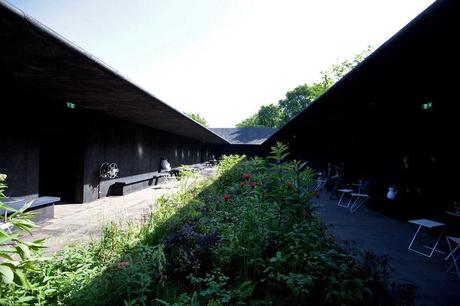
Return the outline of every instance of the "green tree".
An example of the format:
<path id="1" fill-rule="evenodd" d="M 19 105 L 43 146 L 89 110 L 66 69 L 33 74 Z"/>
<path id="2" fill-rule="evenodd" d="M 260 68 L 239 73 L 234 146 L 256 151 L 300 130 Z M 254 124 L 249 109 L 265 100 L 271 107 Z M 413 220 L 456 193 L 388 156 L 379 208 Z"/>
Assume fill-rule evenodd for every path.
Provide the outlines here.
<path id="1" fill-rule="evenodd" d="M 277 105 L 262 106 L 257 113 L 246 119 L 237 125 L 237 127 L 252 127 L 250 126 L 274 127 L 278 128 L 290 120 L 314 101 L 324 92 L 328 89 L 355 67 L 370 54 L 373 48 L 369 46 L 366 50 L 356 55 L 350 60 L 345 60 L 320 73 L 321 77 L 319 81 L 312 84 L 303 84 L 286 93 L 286 97 L 278 102 L 278 110 L 281 112 L 279 116 L 275 115 L 273 107 Z M 271 114 L 273 119 L 274 120 L 265 120 L 269 116 L 264 116 L 262 120 L 260 117 L 262 112 L 264 114 Z M 271 109 L 263 109 L 267 107 Z"/>
<path id="2" fill-rule="evenodd" d="M 278 128 L 280 125 L 282 118 L 282 111 L 279 106 L 278 106 L 274 104 L 269 104 L 271 105 L 262 105 L 258 112 L 258 122 L 260 126 L 271 128 Z"/>
<path id="3" fill-rule="evenodd" d="M 206 127 L 208 127 L 208 124 L 205 118 L 203 117 L 198 113 L 189 113 L 185 112 L 186 115 L 195 121 Z"/>
<path id="4" fill-rule="evenodd" d="M 282 123 L 285 123 L 299 113 L 304 109 L 311 103 L 323 92 L 322 88 L 317 88 L 321 86 L 317 84 L 311 85 L 305 84 L 300 86 L 299 86 L 292 90 L 287 92 L 285 99 L 279 101 L 278 104 L 282 112 Z"/>
<path id="5" fill-rule="evenodd" d="M 256 127 L 262 127 L 259 125 L 259 121 L 258 114 L 257 112 L 250 117 L 246 119 L 237 124 L 236 125 L 237 128 L 241 128 Z"/>
<path id="6" fill-rule="evenodd" d="M 257 113 L 237 124 L 236 127 L 240 128 L 255 127 L 259 127 L 278 128 L 280 125 L 283 117 L 283 113 L 279 106 L 274 104 L 265 105 L 261 106 L 261 107 Z"/>

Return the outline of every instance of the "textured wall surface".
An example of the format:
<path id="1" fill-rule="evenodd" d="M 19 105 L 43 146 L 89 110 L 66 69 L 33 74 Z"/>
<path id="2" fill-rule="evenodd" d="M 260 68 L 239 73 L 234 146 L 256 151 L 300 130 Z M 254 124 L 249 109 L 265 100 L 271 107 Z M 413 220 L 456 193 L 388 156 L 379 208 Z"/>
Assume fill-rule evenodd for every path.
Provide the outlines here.
<path id="1" fill-rule="evenodd" d="M 145 181 L 157 174 L 160 169 L 160 158 L 165 157 L 173 168 L 182 164 L 193 164 L 202 162 L 208 158 L 205 151 L 211 152 L 207 145 L 190 139 L 108 118 L 104 118 L 102 121 L 92 123 L 95 125 L 87 142 L 85 151 L 84 166 L 84 202 L 91 201 L 111 194 L 111 186 L 117 182 L 132 182 L 133 184 L 126 188 L 128 192 L 146 187 L 153 182 Z M 99 179 L 99 171 L 100 165 L 105 162 L 116 163 L 120 170 L 118 178 L 109 180 Z M 141 180 L 145 182 L 134 183 Z"/>
<path id="2" fill-rule="evenodd" d="M 2 109 L 7 132 L 0 134 L 0 172 L 8 175 L 7 195 L 16 197 L 59 196 L 65 202 L 87 202 L 109 195 L 113 183 L 126 181 L 133 182 L 125 191 L 129 192 L 144 188 L 156 182 L 145 180 L 154 176 L 159 170 L 161 157 L 168 159 L 172 167 L 203 162 L 213 154 L 217 156 L 221 150 L 219 145 L 212 145 L 139 125 L 80 108 L 72 109 L 66 108 L 64 103 L 46 101 L 46 105 L 41 106 L 39 100 L 25 112 L 22 106 L 22 100 L 18 98 L 16 103 Z M 117 163 L 120 170 L 118 179 L 99 181 L 99 168 L 103 162 Z"/>

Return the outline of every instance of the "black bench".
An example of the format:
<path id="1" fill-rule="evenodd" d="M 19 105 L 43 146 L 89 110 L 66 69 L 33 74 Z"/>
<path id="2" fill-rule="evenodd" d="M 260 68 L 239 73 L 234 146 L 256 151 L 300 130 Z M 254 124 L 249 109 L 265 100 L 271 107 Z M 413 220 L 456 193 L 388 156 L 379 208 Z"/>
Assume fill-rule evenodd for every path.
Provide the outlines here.
<path id="1" fill-rule="evenodd" d="M 137 191 L 152 185 L 157 185 L 160 179 L 166 177 L 170 176 L 170 173 L 162 171 L 154 174 L 136 176 L 132 177 L 124 178 L 119 180 L 110 186 L 109 195 L 117 196 L 121 196 L 131 192 Z"/>
<path id="2" fill-rule="evenodd" d="M 35 222 L 39 222 L 50 219 L 54 218 L 54 204 L 60 201 L 60 197 L 44 196 L 33 199 L 10 198 L 8 197 L 1 200 L 4 205 L 9 207 L 15 210 L 19 210 L 27 203 L 31 203 L 26 211 L 30 211 L 34 213 L 32 220 Z M 0 215 L 4 216 L 5 214 L 9 215 L 15 212 L 13 211 L 5 211 L 4 209 L 0 209 Z"/>

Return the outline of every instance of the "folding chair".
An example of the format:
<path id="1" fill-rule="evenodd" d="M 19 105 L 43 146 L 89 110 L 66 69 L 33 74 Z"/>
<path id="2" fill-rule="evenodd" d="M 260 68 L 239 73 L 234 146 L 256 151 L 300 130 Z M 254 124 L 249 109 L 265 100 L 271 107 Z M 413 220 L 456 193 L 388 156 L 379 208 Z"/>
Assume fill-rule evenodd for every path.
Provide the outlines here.
<path id="1" fill-rule="evenodd" d="M 339 207 L 343 207 L 348 208 L 350 205 L 350 201 L 349 201 L 345 204 L 343 200 L 345 194 L 350 194 L 355 190 L 349 189 L 340 189 L 336 191 L 339 192 L 341 192 L 341 195 L 339 199 L 338 204 Z"/>
<path id="2" fill-rule="evenodd" d="M 7 222 L 7 219 L 5 215 L 5 222 L 0 223 L 0 229 L 10 234 L 12 233 L 13 224 L 9 222 Z"/>
<path id="3" fill-rule="evenodd" d="M 5 209 L 3 212 L 4 214 L 4 221 L 2 222 L 0 222 L 0 229 L 7 232 L 11 234 L 14 226 L 11 222 L 8 222 L 8 210 Z M 8 198 L 8 197 L 2 200 L 2 202 L 3 205 L 11 206 L 13 204 L 15 204 L 23 201 L 23 199 L 12 198 Z"/>
<path id="4" fill-rule="evenodd" d="M 437 250 L 436 249 L 441 238 L 445 230 L 446 226 L 444 223 L 442 223 L 427 219 L 418 219 L 414 220 L 408 220 L 410 221 L 408 222 L 419 226 L 415 233 L 408 247 L 408 249 L 419 254 L 430 258 L 433 254 L 435 251 L 441 253 L 445 254 L 444 252 Z M 442 228 L 442 229 L 438 237 L 433 246 L 434 247 L 424 246 L 424 247 L 432 251 L 428 253 L 427 253 L 419 251 L 413 248 L 412 246 L 418 235 L 422 227 L 429 229 L 438 228 Z"/>
<path id="5" fill-rule="evenodd" d="M 315 191 L 324 191 L 327 180 L 328 179 L 324 179 L 318 178 L 317 181 L 316 188 L 315 186 Z"/>
<path id="6" fill-rule="evenodd" d="M 457 264 L 457 260 L 460 258 L 460 254 L 455 255 L 456 251 L 460 248 L 460 237 L 454 237 L 448 236 L 446 238 L 450 253 L 449 253 L 445 259 L 446 260 L 450 257 L 452 257 L 452 263 L 449 267 L 446 272 L 451 272 L 449 271 L 453 268 L 454 266 L 458 277 L 460 278 L 460 272 L 459 268 Z M 454 249 L 453 247 L 451 243 L 452 242 L 457 244 Z"/>
<path id="7" fill-rule="evenodd" d="M 366 194 L 358 193 L 351 193 L 349 204 L 351 203 L 350 212 L 352 213 L 354 212 L 362 206 L 369 198 L 370 197 Z"/>

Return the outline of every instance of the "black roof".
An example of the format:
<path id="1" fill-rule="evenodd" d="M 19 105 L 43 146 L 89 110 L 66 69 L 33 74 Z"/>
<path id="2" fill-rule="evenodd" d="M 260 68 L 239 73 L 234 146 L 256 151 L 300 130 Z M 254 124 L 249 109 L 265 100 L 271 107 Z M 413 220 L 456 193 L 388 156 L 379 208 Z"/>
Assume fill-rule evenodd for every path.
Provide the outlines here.
<path id="1" fill-rule="evenodd" d="M 69 101 L 81 108 L 102 113 L 138 124 L 194 139 L 202 142 L 218 144 L 224 144 L 228 142 L 205 127 L 160 100 L 123 76 L 112 68 L 43 25 L 20 10 L 0 0 L 0 83 L 3 91 L 8 91 L 26 96 L 38 97 L 42 101 Z"/>
<path id="2" fill-rule="evenodd" d="M 272 128 L 259 128 L 256 127 L 252 128 L 211 128 L 211 130 L 225 139 L 232 144 L 236 144 L 257 145 L 261 144 L 267 139 L 274 133 L 275 133 L 276 129 Z"/>
<path id="3" fill-rule="evenodd" d="M 263 145 L 269 146 L 278 141 L 288 142 L 308 131 L 315 136 L 326 126 L 332 125 L 340 118 L 345 118 L 361 120 L 370 113 L 388 109 L 398 112 L 409 108 L 420 107 L 421 103 L 431 102 L 424 97 L 442 95 L 446 90 L 458 87 L 458 75 L 454 72 L 459 70 L 458 55 L 460 51 L 458 40 L 460 36 L 460 1 L 450 0 L 438 0 L 431 5 L 371 54 L 367 58 L 320 96 L 304 110 L 275 132 Z"/>

